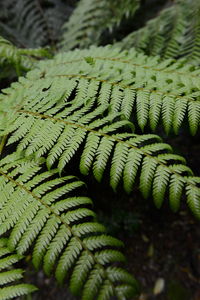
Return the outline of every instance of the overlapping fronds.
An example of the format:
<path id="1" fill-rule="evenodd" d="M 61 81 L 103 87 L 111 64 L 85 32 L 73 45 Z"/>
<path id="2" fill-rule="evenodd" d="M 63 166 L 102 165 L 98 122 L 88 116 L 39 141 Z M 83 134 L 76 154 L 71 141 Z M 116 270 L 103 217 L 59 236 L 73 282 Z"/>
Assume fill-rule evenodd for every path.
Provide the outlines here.
<path id="1" fill-rule="evenodd" d="M 25 71 L 31 70 L 38 62 L 40 60 L 45 58 L 46 57 L 50 58 L 51 56 L 50 52 L 46 49 L 45 48 L 31 49 L 25 49 L 19 48 L 13 45 L 12 43 L 0 36 L 0 60 L 1 72 L 0 77 L 5 77 L 4 70 L 4 68 L 8 65 L 14 67 L 18 75 L 22 74 Z"/>
<path id="2" fill-rule="evenodd" d="M 123 17 L 126 16 L 133 15 L 139 6 L 139 0 L 127 0 L 123 1 L 117 0 L 82 0 L 78 2 L 77 8 L 74 11 L 69 20 L 69 21 L 64 24 L 63 29 L 64 33 L 60 45 L 63 50 L 68 50 L 76 48 L 86 48 L 91 45 L 97 45 L 101 43 L 103 31 L 104 32 L 107 30 L 112 31 L 115 27 L 119 25 Z"/>
<path id="3" fill-rule="evenodd" d="M 19 262 L 22 258 L 22 256 L 12 252 L 7 246 L 7 239 L 5 238 L 0 238 L 0 300 L 4 300 L 11 299 L 31 293 L 37 290 L 38 289 L 34 286 L 29 284 L 21 283 L 21 282 L 23 278 L 23 273 L 24 273 L 23 269 L 17 268 L 14 265 Z"/>
<path id="4" fill-rule="evenodd" d="M 22 107 L 15 112 L 11 125 L 7 127 L 3 134 L 11 134 L 6 145 L 17 143 L 17 151 L 27 156 L 33 155 L 37 158 L 45 155 L 48 168 L 56 165 L 61 174 L 79 149 L 83 149 L 80 161 L 80 171 L 86 175 L 92 170 L 95 178 L 100 182 L 106 168 L 110 170 L 110 183 L 114 190 L 123 180 L 124 189 L 128 192 L 132 191 L 135 178 L 140 177 L 140 185 L 142 193 L 146 197 L 152 194 L 157 207 L 161 206 L 166 196 L 167 189 L 169 192 L 170 207 L 176 212 L 179 208 L 182 195 L 187 193 L 187 202 L 194 214 L 200 218 L 200 198 L 199 179 L 191 176 L 191 170 L 185 166 L 184 158 L 171 154 L 171 147 L 163 143 L 157 135 L 138 135 L 130 132 L 133 127 L 132 123 L 126 120 L 117 112 L 111 111 L 108 103 L 97 105 L 95 97 L 98 87 L 98 82 L 94 81 L 89 82 L 84 77 L 78 83 L 77 78 L 56 77 L 52 78 L 46 78 L 40 81 L 40 86 L 34 81 L 26 95 Z M 119 90 L 117 86 L 117 90 L 113 89 L 111 97 L 114 101 L 116 109 L 121 99 L 117 95 Z M 34 97 L 31 90 L 38 88 L 38 93 Z M 104 94 L 99 90 L 99 94 L 104 101 L 105 89 Z M 169 118 L 164 121 L 168 127 Z M 139 118 L 146 118 L 142 113 Z M 170 97 L 164 100 L 169 101 Z"/>
<path id="5" fill-rule="evenodd" d="M 13 88 L 3 91 L 9 96 L 1 95 L 0 97 L 1 103 L 0 110 L 2 110 L 2 105 L 7 110 L 7 105 L 13 101 L 15 106 L 23 102 L 28 100 L 29 105 L 38 101 L 38 112 L 40 112 L 39 107 L 39 101 L 44 98 L 46 102 L 46 110 L 57 100 L 58 107 L 73 99 L 74 105 L 81 105 L 91 99 L 96 100 L 96 106 L 101 105 L 109 105 L 109 111 L 114 113 L 119 112 L 127 119 L 137 122 L 142 130 L 148 125 L 152 130 L 156 129 L 159 123 L 162 123 L 166 132 L 174 131 L 177 134 L 184 120 L 188 120 L 190 130 L 193 135 L 197 132 L 199 126 L 200 114 L 200 71 L 191 65 L 185 65 L 181 62 L 175 62 L 171 60 L 166 60 L 162 62 L 156 57 L 148 57 L 133 50 L 120 52 L 120 50 L 108 47 L 92 48 L 89 50 L 77 50 L 64 54 L 58 54 L 54 60 L 40 63 L 37 69 L 29 73 L 27 79 L 21 78 L 19 83 L 13 84 Z"/>
<path id="6" fill-rule="evenodd" d="M 174 58 L 178 59 L 183 57 L 190 63 L 197 65 L 199 65 L 200 59 L 200 2 L 195 0 L 180 0 L 175 2 L 172 6 L 163 10 L 157 17 L 147 22 L 146 26 L 130 34 L 115 46 L 120 46 L 124 49 L 128 49 L 132 47 L 149 55 L 159 55 L 163 58 Z"/>
<path id="7" fill-rule="evenodd" d="M 118 299 L 127 299 L 137 292 L 137 281 L 117 264 L 124 261 L 124 257 L 118 249 L 122 244 L 119 240 L 107 235 L 103 226 L 96 222 L 95 215 L 91 209 L 91 199 L 85 196 L 81 189 L 85 183 L 78 180 L 73 176 L 67 176 L 59 177 L 56 169 L 49 171 L 43 170 L 43 164 L 29 160 L 21 159 L 16 153 L 3 159 L 0 163 L 0 186 L 1 194 L 0 203 L 1 207 L 0 216 L 0 236 L 11 231 L 8 241 L 8 245 L 9 249 L 16 249 L 18 254 L 23 254 L 33 248 L 32 255 L 33 263 L 36 268 L 43 266 L 45 272 L 49 275 L 54 271 L 58 281 L 63 282 L 68 277 L 71 291 L 76 294 L 82 295 L 82 299 L 88 300 L 93 299 L 109 299 L 114 296 Z"/>
<path id="8" fill-rule="evenodd" d="M 0 13 L 0 33 L 4 36 L 11 40 L 16 44 L 21 47 L 26 47 L 33 48 L 42 47 L 46 45 L 51 45 L 58 40 L 58 35 L 60 31 L 62 24 L 67 20 L 72 9 L 71 5 L 67 1 L 63 2 L 59 1 L 51 0 L 40 1 L 36 0 L 1 0 L 0 3 L 1 8 Z"/>

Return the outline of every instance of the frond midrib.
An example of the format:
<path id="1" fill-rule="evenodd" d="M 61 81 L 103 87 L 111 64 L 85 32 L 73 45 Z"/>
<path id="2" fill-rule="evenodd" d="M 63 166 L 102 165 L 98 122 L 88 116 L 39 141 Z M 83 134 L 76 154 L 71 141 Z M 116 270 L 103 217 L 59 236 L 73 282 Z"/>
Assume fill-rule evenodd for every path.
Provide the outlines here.
<path id="1" fill-rule="evenodd" d="M 176 94 L 158 91 L 152 89 L 142 88 L 138 88 L 131 85 L 124 85 L 117 82 L 110 82 L 109 80 L 105 79 L 100 79 L 97 77 L 84 75 L 76 74 L 56 74 L 58 75 L 50 76 L 46 76 L 46 78 L 66 77 L 69 78 L 85 78 L 85 79 L 97 81 L 101 83 L 108 83 L 113 86 L 119 86 L 120 88 L 127 89 L 132 89 L 138 91 L 143 91 L 152 93 L 160 95 L 165 95 L 175 97 L 174 101 L 175 100 L 176 101 L 179 99 L 184 99 L 188 101 L 198 102 L 200 102 L 190 97 L 178 95 Z"/>
<path id="2" fill-rule="evenodd" d="M 150 66 L 144 65 L 146 64 L 133 63 L 133 59 L 131 60 L 126 60 L 119 58 L 115 58 L 95 56 L 89 56 L 93 59 L 96 60 L 115 61 L 120 62 L 125 64 L 130 65 L 137 67 L 142 67 L 140 68 L 148 69 L 152 71 L 161 72 L 159 73 L 173 74 L 182 76 L 186 76 L 189 78 L 199 78 L 199 74 L 197 75 L 191 74 L 188 72 L 179 72 L 175 70 L 165 70 L 162 68 L 155 68 Z M 64 63 L 55 63 L 54 66 L 56 66 L 68 64 L 84 61 L 85 61 L 85 57 L 81 57 L 83 58 L 62 62 Z M 193 67 L 192 64 L 191 67 Z"/>

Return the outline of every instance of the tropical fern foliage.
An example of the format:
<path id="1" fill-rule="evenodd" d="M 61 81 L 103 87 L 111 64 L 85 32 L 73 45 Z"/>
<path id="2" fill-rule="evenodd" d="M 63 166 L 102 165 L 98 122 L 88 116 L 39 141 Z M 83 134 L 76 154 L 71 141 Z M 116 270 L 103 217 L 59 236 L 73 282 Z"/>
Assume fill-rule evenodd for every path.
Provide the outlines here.
<path id="1" fill-rule="evenodd" d="M 196 1 L 178 1 L 163 10 L 158 16 L 151 20 L 144 26 L 113 45 L 100 46 L 108 30 L 114 30 L 122 25 L 125 15 L 131 23 L 140 1 L 100 1 L 80 0 L 68 21 L 68 13 L 72 10 L 73 4 L 62 1 L 5 1 L 1 0 L 2 4 L 0 20 L 10 20 L 4 23 L 0 21 L 0 62 L 1 72 L 0 77 L 12 81 L 6 70 L 16 71 L 19 80 L 1 90 L 0 99 L 0 284 L 0 300 L 10 299 L 37 291 L 35 286 L 20 282 L 23 278 L 23 270 L 19 261 L 28 254 L 36 270 L 42 269 L 48 277 L 54 274 L 58 282 L 62 284 L 68 280 L 70 291 L 84 300 L 132 299 L 139 294 L 139 286 L 135 278 L 124 269 L 125 258 L 121 251 L 123 243 L 107 233 L 106 228 L 98 222 L 98 216 L 94 213 L 95 204 L 88 195 L 86 184 L 81 180 L 94 177 L 101 185 L 104 178 L 116 193 L 122 186 L 126 193 L 132 194 L 134 187 L 138 185 L 143 197 L 152 199 L 158 209 L 166 202 L 173 212 L 177 212 L 185 201 L 195 217 L 200 219 L 200 178 L 195 175 L 182 156 L 174 151 L 170 145 L 165 143 L 160 135 L 164 132 L 163 137 L 189 130 L 192 136 L 198 133 L 200 122 L 200 71 L 198 67 L 199 47 L 199 25 L 198 21 L 199 7 Z M 62 37 L 58 36 L 59 30 L 65 20 Z M 23 10 L 19 20 L 18 10 Z M 49 44 L 49 48 L 39 48 Z"/>

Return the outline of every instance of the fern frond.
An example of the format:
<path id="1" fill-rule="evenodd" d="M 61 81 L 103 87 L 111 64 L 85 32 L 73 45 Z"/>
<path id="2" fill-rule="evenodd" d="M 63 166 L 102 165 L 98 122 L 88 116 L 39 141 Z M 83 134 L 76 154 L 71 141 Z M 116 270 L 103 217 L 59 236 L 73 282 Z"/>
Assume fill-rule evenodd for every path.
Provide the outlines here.
<path id="1" fill-rule="evenodd" d="M 79 192 L 79 196 L 75 193 L 85 184 L 72 176 L 58 177 L 58 170 L 43 171 L 43 164 L 29 160 L 23 159 L 13 160 L 20 156 L 13 154 L 5 158 L 0 163 L 0 183 L 1 195 L 0 202 L 1 206 L 0 217 L 0 234 L 2 235 L 10 231 L 8 242 L 9 249 L 16 249 L 18 254 L 23 254 L 33 247 L 33 264 L 38 269 L 42 264 L 45 271 L 48 275 L 55 271 L 56 277 L 59 282 L 63 283 L 66 277 L 70 278 L 70 288 L 72 292 L 79 295 L 83 293 L 82 299 L 109 299 L 114 296 L 118 299 L 129 299 L 129 297 L 137 292 L 137 283 L 128 273 L 119 267 L 118 269 L 114 267 L 117 262 L 124 262 L 124 257 L 117 249 L 123 245 L 119 240 L 107 235 L 104 227 L 97 223 L 95 219 L 95 215 L 91 209 L 92 200 L 83 195 Z M 91 291 L 89 287 L 96 282 L 96 289 Z M 116 270 L 114 275 L 112 270 Z M 122 292 L 122 287 L 125 287 Z"/>
<path id="2" fill-rule="evenodd" d="M 21 105 L 25 101 L 24 109 L 28 110 L 36 104 L 35 111 L 51 114 L 58 117 L 63 116 L 55 113 L 73 101 L 73 107 L 66 108 L 66 116 L 76 110 L 85 103 L 95 101 L 97 105 L 109 105 L 109 111 L 112 113 L 120 112 L 125 118 L 138 123 L 142 131 L 148 124 L 154 131 L 161 121 L 167 134 L 171 131 L 178 132 L 183 123 L 184 119 L 188 120 L 191 132 L 194 136 L 199 127 L 200 113 L 200 103 L 199 98 L 200 94 L 199 85 L 200 87 L 199 70 L 192 66 L 171 60 L 167 60 L 160 62 L 159 58 L 145 56 L 133 50 L 127 53 L 111 47 L 102 47 L 88 50 L 78 50 L 64 54 L 59 54 L 54 60 L 46 62 L 39 63 L 38 68 L 28 74 L 27 79 L 20 78 L 18 83 L 13 85 L 13 89 L 3 90 L 8 96 L 2 95 L 2 106 L 7 106 L 13 98 L 16 105 Z M 53 107 L 57 101 L 56 108 Z M 77 121 L 79 119 L 77 111 Z M 43 103 L 46 103 L 43 109 Z M 81 114 L 84 115 L 83 109 Z"/>
<path id="3" fill-rule="evenodd" d="M 159 55 L 164 59 L 172 57 L 178 59 L 184 57 L 186 61 L 195 65 L 199 65 L 199 46 L 200 36 L 199 38 L 200 25 L 199 21 L 200 15 L 200 5 L 199 1 L 193 0 L 180 0 L 175 2 L 172 6 L 163 10 L 158 16 L 151 20 L 142 28 L 130 34 L 114 46 L 120 46 L 124 49 L 128 49 L 132 47 L 149 55 Z"/>
<path id="4" fill-rule="evenodd" d="M 0 238 L 0 300 L 2 300 L 13 299 L 13 298 L 29 294 L 37 290 L 38 289 L 34 286 L 29 284 L 20 283 L 20 282 L 23 277 L 23 270 L 18 268 L 13 268 L 13 265 L 19 262 L 22 258 L 22 256 L 12 252 L 7 246 L 7 242 L 8 242 L 6 238 Z"/>
<path id="5" fill-rule="evenodd" d="M 67 165 L 80 149 L 83 148 L 80 163 L 80 169 L 82 174 L 87 175 L 93 168 L 93 175 L 100 182 L 106 168 L 110 168 L 110 184 L 115 191 L 122 179 L 126 192 L 131 192 L 136 177 L 140 177 L 140 185 L 143 195 L 147 197 L 153 194 L 154 201 L 157 207 L 161 207 L 166 195 L 166 190 L 169 190 L 169 199 L 171 208 L 176 212 L 180 206 L 181 196 L 187 192 L 188 196 L 187 201 L 191 209 L 196 216 L 200 218 L 200 190 L 196 181 L 192 176 L 191 170 L 185 166 L 185 162 L 183 158 L 170 153 L 172 150 L 170 146 L 162 143 L 159 137 L 155 135 L 138 135 L 129 132 L 128 128 L 133 129 L 132 123 L 126 120 L 119 120 L 119 113 L 107 113 L 108 105 L 101 105 L 96 107 L 93 99 L 82 105 L 74 99 L 71 104 L 66 102 L 66 97 L 57 101 L 53 96 L 51 104 L 43 96 L 43 99 L 36 99 L 29 102 L 28 100 L 22 109 L 15 113 L 15 120 L 5 133 L 13 132 L 9 138 L 7 144 L 18 142 L 17 149 L 18 153 L 22 153 L 26 156 L 34 155 L 37 158 L 45 155 L 47 165 L 49 169 L 56 164 L 60 173 L 65 169 Z M 192 191 L 196 193 L 198 200 L 191 201 L 189 194 Z M 65 92 L 59 87 L 60 97 Z M 60 78 L 58 83 L 62 84 Z"/>
<path id="6" fill-rule="evenodd" d="M 100 0 L 82 0 L 78 2 L 77 8 L 74 11 L 69 20 L 69 21 L 64 24 L 63 29 L 64 32 L 60 46 L 63 50 L 68 50 L 76 48 L 86 48 L 91 45 L 96 45 L 100 44 L 102 37 L 103 31 L 108 30 L 112 31 L 114 27 L 118 26 L 124 16 L 133 15 L 139 6 L 139 0 L 126 0 L 122 2 L 118 0 Z"/>
<path id="7" fill-rule="evenodd" d="M 47 57 L 50 58 L 51 56 L 50 52 L 46 49 L 45 48 L 31 49 L 24 49 L 18 48 L 12 44 L 12 43 L 0 36 L 0 64 L 4 69 L 5 65 L 10 65 L 15 68 L 16 72 L 18 76 L 24 72 L 27 71 L 31 70 L 36 64 L 40 60 Z M 2 70 L 0 76 L 0 77 L 5 76 L 5 75 Z"/>

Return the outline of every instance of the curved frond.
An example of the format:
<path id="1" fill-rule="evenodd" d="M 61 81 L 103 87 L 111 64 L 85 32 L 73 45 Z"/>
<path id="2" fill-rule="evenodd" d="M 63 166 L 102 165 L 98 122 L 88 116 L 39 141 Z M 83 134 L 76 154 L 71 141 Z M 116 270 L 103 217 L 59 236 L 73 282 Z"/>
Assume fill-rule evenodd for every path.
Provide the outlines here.
<path id="1" fill-rule="evenodd" d="M 6 1 L 2 1 L 1 6 L 1 14 L 5 13 L 0 19 L 0 28 L 3 35 L 9 38 L 10 37 L 21 46 L 25 46 L 35 48 L 33 47 L 38 47 L 43 46 L 47 44 L 48 38 L 47 32 L 45 27 L 46 25 L 42 15 L 38 1 L 26 0 L 10 0 Z"/>
<path id="2" fill-rule="evenodd" d="M 96 222 L 95 215 L 91 208 L 91 199 L 77 192 L 85 184 L 72 176 L 68 176 L 58 177 L 58 170 L 43 171 L 43 164 L 41 163 L 23 159 L 13 160 L 20 156 L 13 154 L 5 158 L 0 163 L 0 186 L 1 194 L 0 203 L 1 207 L 0 216 L 0 236 L 11 231 L 8 241 L 8 245 L 9 249 L 16 249 L 18 254 L 23 254 L 33 248 L 32 256 L 33 258 L 33 263 L 36 268 L 43 266 L 45 272 L 49 275 L 54 271 L 58 282 L 63 283 L 67 276 L 70 280 L 70 288 L 72 292 L 79 295 L 83 293 L 83 299 L 96 299 L 97 293 L 100 300 L 103 294 L 105 299 L 109 299 L 115 295 L 118 299 L 127 299 L 133 294 L 137 293 L 137 284 L 134 278 L 121 268 L 115 268 L 116 262 L 124 262 L 124 258 L 118 249 L 123 245 L 119 240 L 107 235 L 103 226 Z M 96 282 L 96 289 L 91 291 L 87 289 Z M 123 291 L 120 290 L 123 285 L 125 287 Z M 116 274 L 112 274 L 113 267 Z"/>
<path id="3" fill-rule="evenodd" d="M 23 277 L 24 270 L 20 269 L 15 267 L 15 268 L 12 266 L 19 262 L 22 258 L 22 256 L 12 252 L 7 246 L 7 242 L 8 242 L 6 238 L 0 238 L 0 300 L 4 300 L 11 299 L 21 296 L 29 294 L 37 290 L 38 289 L 34 286 L 29 284 L 20 283 Z"/>

